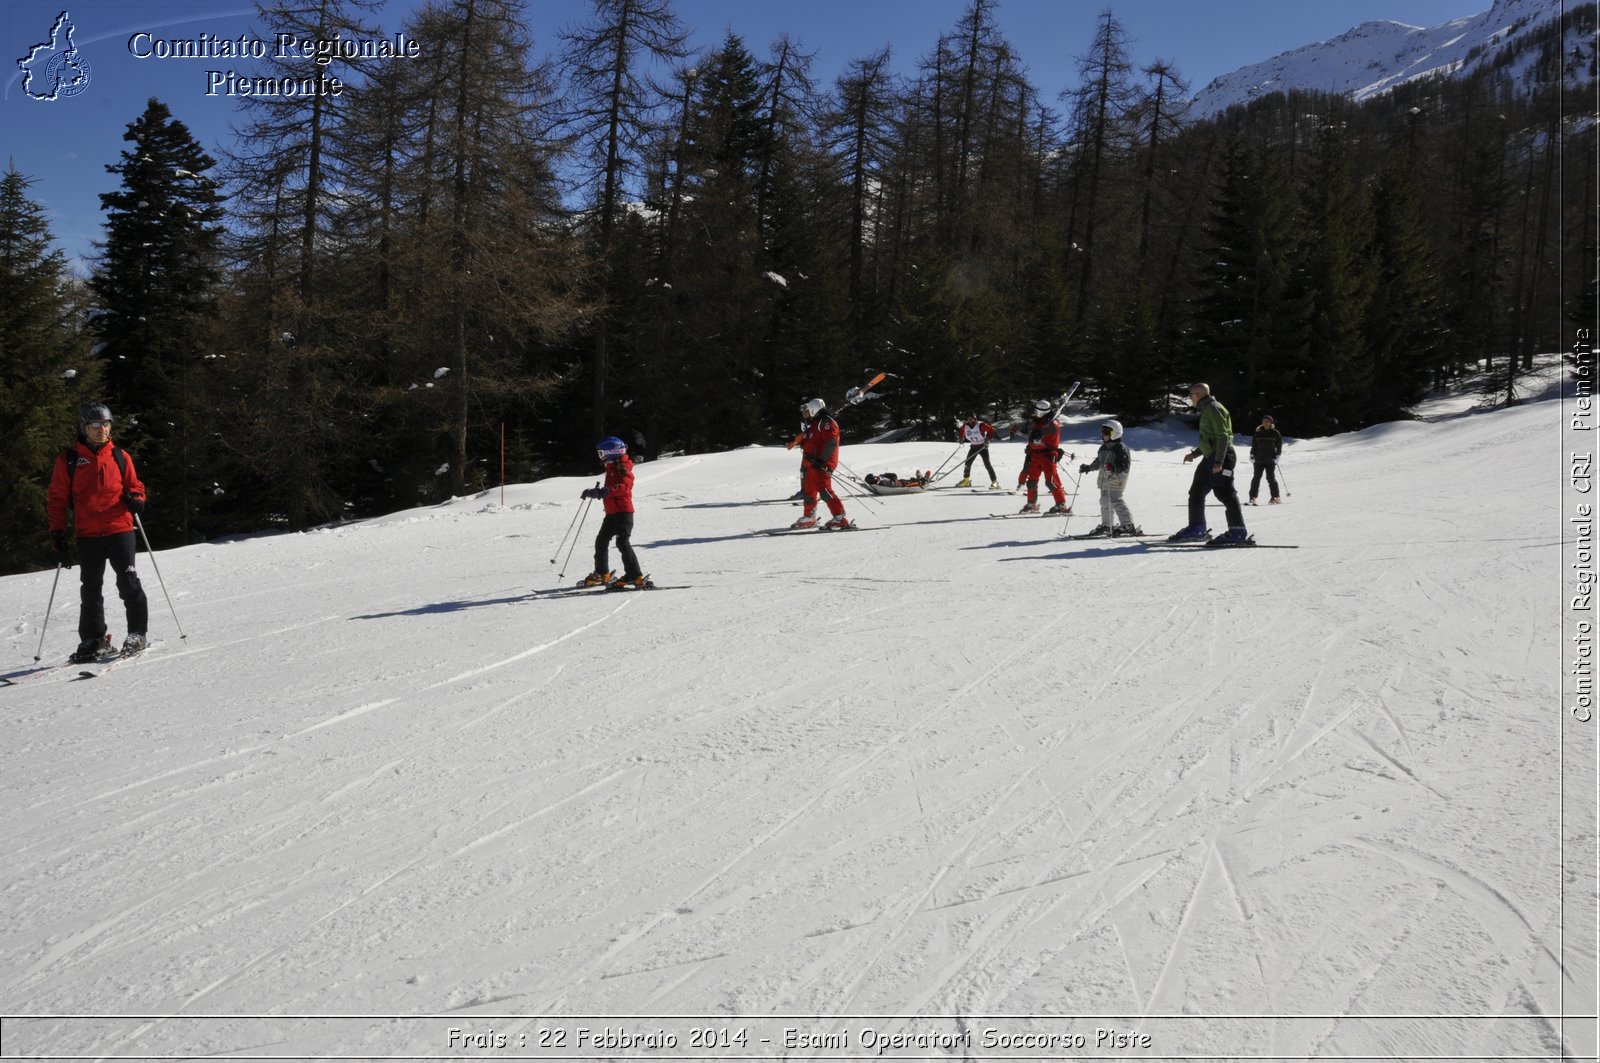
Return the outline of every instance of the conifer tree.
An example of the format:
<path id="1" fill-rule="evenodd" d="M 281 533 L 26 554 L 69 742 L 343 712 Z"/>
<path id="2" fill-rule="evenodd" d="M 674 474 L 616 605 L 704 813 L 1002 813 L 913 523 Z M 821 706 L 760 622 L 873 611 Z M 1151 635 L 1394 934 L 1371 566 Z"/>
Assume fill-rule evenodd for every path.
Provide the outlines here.
<path id="1" fill-rule="evenodd" d="M 1443 334 L 1439 273 L 1427 234 L 1427 218 L 1413 151 L 1409 145 L 1395 146 L 1378 177 L 1373 192 L 1373 266 L 1377 273 L 1364 333 L 1374 372 L 1370 396 L 1360 414 L 1361 423 L 1368 424 L 1397 419 L 1425 396 L 1430 375 L 1438 361 Z"/>
<path id="2" fill-rule="evenodd" d="M 588 169 L 587 177 L 598 193 L 593 235 L 598 313 L 592 325 L 591 426 L 596 436 L 604 432 L 607 421 L 614 286 L 615 248 L 622 204 L 640 164 L 638 152 L 662 99 L 644 77 L 644 70 L 651 62 L 671 62 L 687 55 L 686 36 L 668 0 L 593 0 L 594 13 L 587 23 L 564 36 L 563 63 L 571 88 L 568 100 L 567 126 L 588 157 L 601 161 Z"/>
<path id="3" fill-rule="evenodd" d="M 106 213 L 106 238 L 90 282 L 97 304 L 93 323 L 106 369 L 107 400 L 118 414 L 118 442 L 137 452 L 159 506 L 153 505 L 147 531 L 174 542 L 189 541 L 206 494 L 202 491 L 214 425 L 204 403 L 203 367 L 210 348 L 220 274 L 221 196 L 210 172 L 215 164 L 165 105 L 153 97 L 140 117 L 129 125 L 123 138 L 131 145 L 107 171 L 121 177 L 120 188 L 99 198 Z"/>
<path id="4" fill-rule="evenodd" d="M 46 489 L 55 458 L 72 439 L 77 403 L 97 395 L 98 375 L 82 359 L 88 347 L 82 324 L 85 302 L 70 277 L 61 251 L 54 249 L 43 207 L 27 195 L 31 180 L 11 166 L 0 178 L 0 422 L 6 426 L 0 441 L 0 573 L 14 573 L 38 567 L 47 557 Z"/>
<path id="5" fill-rule="evenodd" d="M 1373 358 L 1367 344 L 1366 324 L 1373 284 L 1369 247 L 1372 236 L 1371 216 L 1351 159 L 1348 124 L 1340 113 L 1327 119 L 1319 133 L 1304 187 L 1301 247 L 1305 249 L 1306 278 L 1312 299 L 1310 357 L 1305 366 L 1318 402 L 1304 428 L 1317 431 L 1339 431 L 1361 426 L 1361 417 L 1371 402 L 1374 381 Z"/>

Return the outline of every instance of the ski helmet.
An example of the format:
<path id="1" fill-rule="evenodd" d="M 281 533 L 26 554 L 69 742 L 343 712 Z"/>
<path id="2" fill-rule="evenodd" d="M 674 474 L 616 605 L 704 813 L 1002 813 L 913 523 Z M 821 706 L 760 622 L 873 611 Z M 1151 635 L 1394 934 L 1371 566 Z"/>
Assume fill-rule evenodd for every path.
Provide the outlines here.
<path id="1" fill-rule="evenodd" d="M 1273 416 L 1269 414 L 1264 414 L 1262 417 L 1262 423 L 1268 425 L 1275 425 L 1275 420 Z"/>
<path id="2" fill-rule="evenodd" d="M 1109 420 L 1100 426 L 1103 432 L 1109 431 L 1111 440 L 1115 441 L 1121 439 L 1123 432 L 1123 427 L 1119 421 L 1115 420 Z"/>
<path id="3" fill-rule="evenodd" d="M 1034 409 L 1037 415 L 1042 416 L 1051 412 L 1054 408 L 1053 402 L 1047 399 L 1038 399 L 1034 405 Z"/>
<path id="4" fill-rule="evenodd" d="M 101 403 L 89 403 L 82 406 L 79 411 L 79 429 L 80 433 L 84 431 L 88 423 L 101 421 L 109 423 L 113 419 L 108 407 Z"/>
<path id="5" fill-rule="evenodd" d="M 823 399 L 819 398 L 814 398 L 801 405 L 801 411 L 803 415 L 809 418 L 813 418 L 822 413 L 825 408 L 825 403 Z"/>
<path id="6" fill-rule="evenodd" d="M 604 462 L 614 461 L 626 455 L 627 451 L 626 445 L 619 437 L 611 436 L 600 441 L 597 445 L 597 455 Z"/>

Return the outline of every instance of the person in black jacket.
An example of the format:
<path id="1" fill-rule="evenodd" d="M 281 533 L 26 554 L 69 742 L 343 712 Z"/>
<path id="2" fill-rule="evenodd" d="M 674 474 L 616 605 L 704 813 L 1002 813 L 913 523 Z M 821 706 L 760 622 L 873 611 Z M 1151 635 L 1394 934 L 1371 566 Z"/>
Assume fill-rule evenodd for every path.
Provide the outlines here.
<path id="1" fill-rule="evenodd" d="M 1261 423 L 1252 435 L 1251 456 L 1254 467 L 1249 493 L 1249 504 L 1256 505 L 1262 476 L 1266 477 L 1269 487 L 1271 504 L 1280 504 L 1279 487 L 1275 472 L 1276 465 L 1282 451 L 1282 437 L 1271 415 L 1263 415 Z"/>

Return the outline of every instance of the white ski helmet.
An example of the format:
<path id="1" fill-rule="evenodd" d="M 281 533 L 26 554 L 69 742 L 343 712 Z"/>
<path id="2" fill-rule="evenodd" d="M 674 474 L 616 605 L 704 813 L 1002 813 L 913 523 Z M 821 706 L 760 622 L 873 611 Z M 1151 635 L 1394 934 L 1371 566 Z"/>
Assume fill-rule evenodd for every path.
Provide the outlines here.
<path id="1" fill-rule="evenodd" d="M 1110 440 L 1115 441 L 1121 439 L 1123 434 L 1123 425 L 1115 419 L 1102 423 L 1101 427 L 1102 431 L 1110 431 Z"/>
<path id="2" fill-rule="evenodd" d="M 1035 402 L 1034 407 L 1036 414 L 1042 416 L 1049 413 L 1054 409 L 1054 405 L 1050 400 L 1041 398 Z"/>
<path id="3" fill-rule="evenodd" d="M 825 403 L 823 399 L 819 398 L 814 398 L 802 404 L 801 411 L 803 415 L 809 418 L 814 418 L 823 412 L 825 408 Z"/>

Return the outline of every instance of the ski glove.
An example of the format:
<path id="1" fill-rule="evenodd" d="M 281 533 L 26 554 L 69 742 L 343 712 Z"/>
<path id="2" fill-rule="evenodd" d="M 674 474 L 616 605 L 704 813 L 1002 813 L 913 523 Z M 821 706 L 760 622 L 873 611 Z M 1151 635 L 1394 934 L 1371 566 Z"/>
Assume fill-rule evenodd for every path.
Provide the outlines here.
<path id="1" fill-rule="evenodd" d="M 130 492 L 124 494 L 123 500 L 129 512 L 135 515 L 142 515 L 145 509 L 145 499 L 135 495 Z"/>
<path id="2" fill-rule="evenodd" d="M 603 499 L 606 494 L 606 489 L 597 487 L 582 490 L 580 497 L 587 499 Z"/>
<path id="3" fill-rule="evenodd" d="M 819 471 L 824 472 L 829 472 L 828 464 L 826 459 L 819 456 L 812 456 L 807 459 L 812 466 Z"/>
<path id="4" fill-rule="evenodd" d="M 51 538 L 52 549 L 59 564 L 68 568 L 72 567 L 72 563 L 66 531 L 51 531 Z"/>
<path id="5" fill-rule="evenodd" d="M 1080 466 L 1079 471 L 1081 475 L 1087 474 L 1093 470 L 1094 466 L 1091 464 L 1085 464 Z"/>

